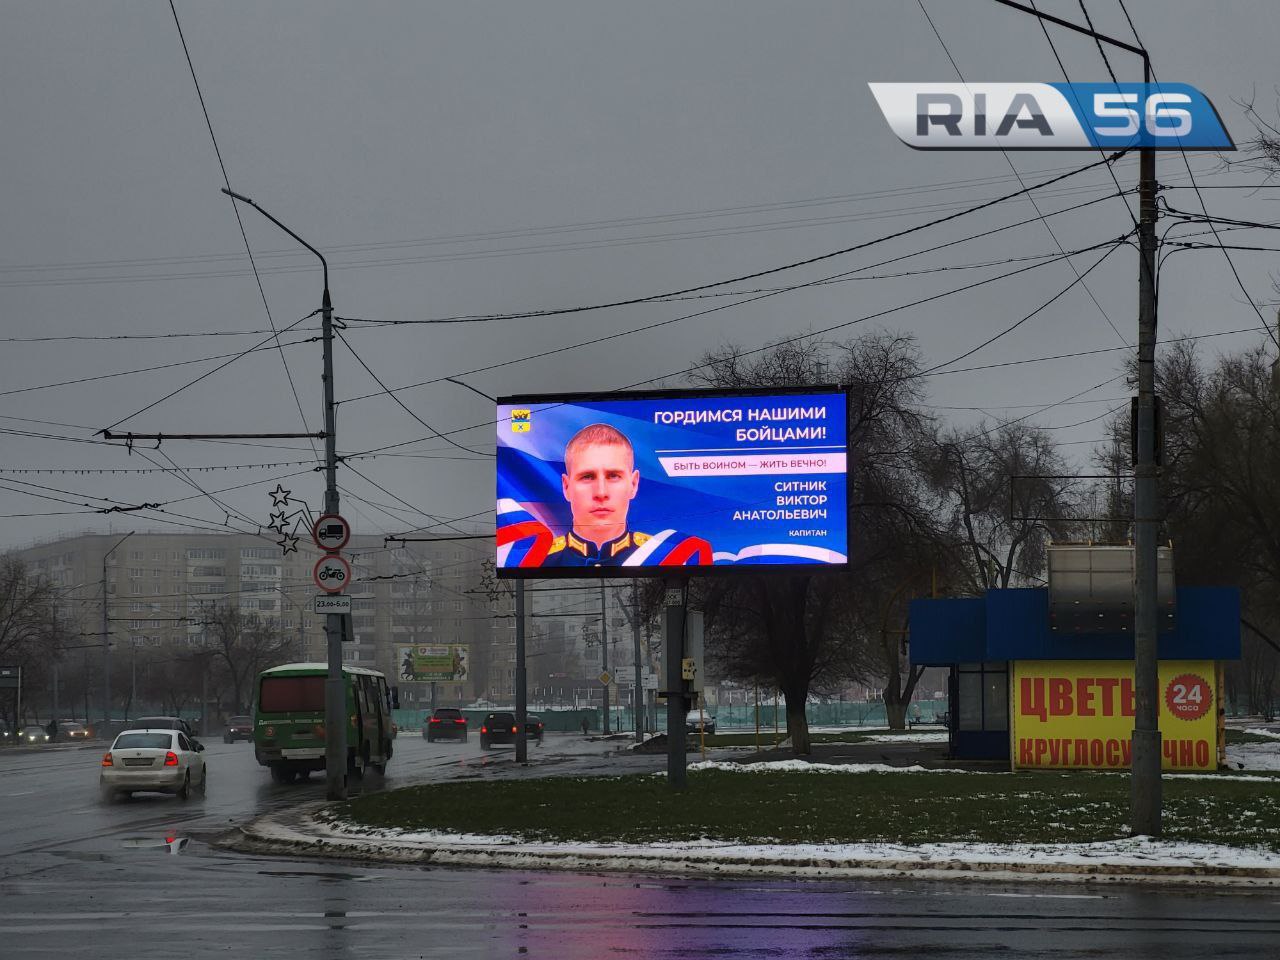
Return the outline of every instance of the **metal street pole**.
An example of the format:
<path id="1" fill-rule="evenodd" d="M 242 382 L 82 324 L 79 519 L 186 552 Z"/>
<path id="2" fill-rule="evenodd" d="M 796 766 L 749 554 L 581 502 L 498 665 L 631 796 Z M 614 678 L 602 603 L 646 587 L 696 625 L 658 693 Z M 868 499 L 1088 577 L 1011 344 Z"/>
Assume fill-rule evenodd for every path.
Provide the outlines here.
<path id="1" fill-rule="evenodd" d="M 515 745 L 517 763 L 527 763 L 527 744 L 526 729 L 527 707 L 527 685 L 525 651 L 525 588 L 524 579 L 516 580 L 515 591 L 515 635 L 516 655 L 515 696 L 517 731 Z"/>
<path id="2" fill-rule="evenodd" d="M 134 534 L 133 530 L 114 544 L 103 556 L 102 597 L 102 632 L 103 654 L 103 717 L 104 723 L 110 720 L 111 687 L 110 678 L 110 647 L 108 623 L 109 618 L 108 609 L 108 591 L 107 574 L 108 560 L 118 547 Z"/>
<path id="3" fill-rule="evenodd" d="M 342 675 L 343 614 L 326 614 L 325 626 L 328 668 L 325 687 L 326 796 L 330 800 L 346 799 L 347 744 L 345 692 Z M 321 253 L 251 199 L 223 188 L 222 192 L 252 207 L 311 252 L 321 261 L 323 271 L 322 322 L 325 454 L 325 487 L 324 508 L 326 514 L 338 514 L 340 506 L 336 480 L 336 410 L 334 399 L 332 304 L 329 290 L 327 261 Z"/>
<path id="4" fill-rule="evenodd" d="M 631 618 L 634 668 L 634 682 L 632 704 L 636 743 L 642 743 L 644 739 L 643 707 L 644 693 L 642 679 L 640 628 L 639 618 L 640 613 L 638 581 L 632 580 L 632 614 Z"/>
<path id="5" fill-rule="evenodd" d="M 1155 454 L 1156 410 L 1154 357 L 1157 335 L 1155 271 L 1157 205 L 1156 160 L 1154 147 L 1139 147 L 1139 294 L 1138 391 L 1134 429 L 1136 435 L 1134 513 L 1134 553 L 1135 725 L 1132 736 L 1131 798 L 1131 832 L 1136 835 L 1160 836 L 1162 825 L 1161 735 L 1158 728 L 1158 650 L 1157 548 L 1159 497 Z M 1146 50 L 1011 0 L 995 0 L 1001 4 L 1138 55 L 1143 60 L 1143 83 L 1151 83 L 1150 59 Z"/>
<path id="6" fill-rule="evenodd" d="M 681 790 L 687 786 L 685 727 L 687 704 L 684 681 L 682 677 L 682 660 L 685 655 L 686 616 L 684 583 L 674 577 L 664 580 L 663 633 L 663 655 L 665 663 L 665 672 L 668 757 L 668 785 L 674 789 Z"/>
<path id="7" fill-rule="evenodd" d="M 602 674 L 608 674 L 608 632 L 605 589 L 604 579 L 600 581 L 601 622 Z M 603 683 L 603 722 L 602 733 L 606 736 L 610 735 L 610 710 L 609 683 Z"/>

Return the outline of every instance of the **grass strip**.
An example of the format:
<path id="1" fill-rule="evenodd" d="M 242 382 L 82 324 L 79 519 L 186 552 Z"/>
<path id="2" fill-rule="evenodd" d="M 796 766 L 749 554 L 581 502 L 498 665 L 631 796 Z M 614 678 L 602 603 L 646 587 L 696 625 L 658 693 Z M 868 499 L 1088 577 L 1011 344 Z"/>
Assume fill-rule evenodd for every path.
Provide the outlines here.
<path id="1" fill-rule="evenodd" d="M 332 819 L 369 827 L 511 835 L 534 841 L 646 842 L 706 839 L 743 842 L 798 843 L 883 842 L 915 844 L 934 842 L 1058 843 L 1104 841 L 1128 836 L 1129 777 L 1083 772 L 984 775 L 956 773 L 815 773 L 780 771 L 745 773 L 711 770 L 690 772 L 687 791 L 674 793 L 660 775 L 435 783 L 364 796 L 329 809 Z M 1165 839 L 1280 849 L 1280 806 L 1275 803 L 1277 784 L 1212 778 L 1164 779 Z"/>

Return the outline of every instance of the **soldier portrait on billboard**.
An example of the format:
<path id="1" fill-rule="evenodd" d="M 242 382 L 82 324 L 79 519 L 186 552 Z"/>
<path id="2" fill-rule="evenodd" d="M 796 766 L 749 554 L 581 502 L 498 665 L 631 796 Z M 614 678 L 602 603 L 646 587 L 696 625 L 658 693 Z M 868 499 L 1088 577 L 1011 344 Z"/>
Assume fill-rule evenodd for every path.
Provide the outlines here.
<path id="1" fill-rule="evenodd" d="M 570 508 L 571 526 L 567 533 L 554 539 L 542 567 L 589 567 L 622 566 L 653 539 L 653 535 L 628 528 L 628 511 L 640 488 L 640 474 L 635 465 L 634 449 L 629 439 L 619 430 L 607 424 L 595 423 L 582 428 L 567 443 L 564 455 L 565 470 L 561 477 L 562 493 Z M 676 538 L 681 541 L 695 541 L 694 549 L 704 549 L 709 561 L 710 545 L 697 538 Z"/>

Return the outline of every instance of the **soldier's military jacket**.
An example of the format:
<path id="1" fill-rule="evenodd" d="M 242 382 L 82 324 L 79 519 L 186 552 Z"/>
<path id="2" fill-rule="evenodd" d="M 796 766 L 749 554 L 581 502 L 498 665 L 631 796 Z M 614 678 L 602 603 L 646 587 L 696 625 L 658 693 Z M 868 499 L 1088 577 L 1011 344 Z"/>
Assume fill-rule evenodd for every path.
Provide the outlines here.
<path id="1" fill-rule="evenodd" d="M 621 566 L 636 550 L 651 539 L 651 535 L 628 530 L 618 537 L 597 546 L 594 542 L 579 538 L 571 532 L 555 538 L 546 557 L 540 567 L 578 567 Z"/>

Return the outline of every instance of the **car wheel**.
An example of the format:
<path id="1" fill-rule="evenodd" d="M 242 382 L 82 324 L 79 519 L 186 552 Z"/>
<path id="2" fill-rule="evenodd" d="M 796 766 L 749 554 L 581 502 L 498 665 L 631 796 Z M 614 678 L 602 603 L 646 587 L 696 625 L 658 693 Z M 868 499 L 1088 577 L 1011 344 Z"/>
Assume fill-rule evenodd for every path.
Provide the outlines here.
<path id="1" fill-rule="evenodd" d="M 101 803 L 109 805 L 115 802 L 118 798 L 117 792 L 109 788 L 102 787 L 99 794 Z"/>
<path id="2" fill-rule="evenodd" d="M 232 743 L 232 737 L 228 734 L 224 734 L 223 740 L 226 745 Z"/>
<path id="3" fill-rule="evenodd" d="M 483 738 L 481 738 L 480 746 L 482 750 L 489 750 L 490 746 L 489 742 Z"/>
<path id="4" fill-rule="evenodd" d="M 188 770 L 184 775 L 184 779 L 182 785 L 178 788 L 177 793 L 178 798 L 185 801 L 190 797 L 190 771 Z"/>
<path id="5" fill-rule="evenodd" d="M 270 765 L 271 776 L 274 781 L 279 784 L 288 784 L 292 782 L 294 778 L 294 772 L 291 770 L 282 762 L 278 761 Z"/>
<path id="6" fill-rule="evenodd" d="M 207 763 L 202 770 L 202 776 L 198 786 L 199 792 L 203 795 L 207 792 L 208 780 L 208 776 Z"/>

